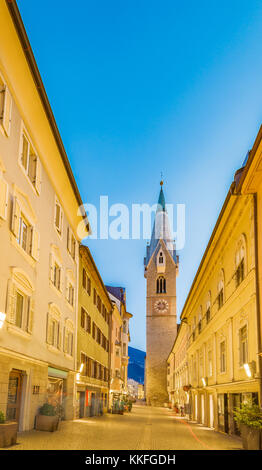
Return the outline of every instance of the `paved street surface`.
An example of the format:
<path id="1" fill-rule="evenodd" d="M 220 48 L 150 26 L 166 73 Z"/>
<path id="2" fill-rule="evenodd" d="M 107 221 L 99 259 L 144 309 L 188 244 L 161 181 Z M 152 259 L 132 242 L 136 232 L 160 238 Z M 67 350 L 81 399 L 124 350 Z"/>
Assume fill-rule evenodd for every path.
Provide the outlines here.
<path id="1" fill-rule="evenodd" d="M 121 415 L 114 415 L 108 414 L 101 417 L 62 422 L 60 430 L 54 433 L 35 431 L 18 434 L 18 445 L 9 448 L 15 450 L 49 450 L 53 449 L 84 450 L 171 450 L 215 450 L 242 449 L 240 438 L 234 438 L 195 424 L 189 423 L 183 418 L 177 418 L 172 411 L 161 408 L 154 408 L 143 406 L 133 406 L 132 412 Z"/>

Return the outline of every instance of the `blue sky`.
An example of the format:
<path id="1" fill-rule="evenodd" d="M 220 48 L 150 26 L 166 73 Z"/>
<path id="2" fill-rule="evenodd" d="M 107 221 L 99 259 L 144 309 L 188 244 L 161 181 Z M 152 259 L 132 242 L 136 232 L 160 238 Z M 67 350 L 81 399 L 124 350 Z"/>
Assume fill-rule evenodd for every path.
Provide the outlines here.
<path id="1" fill-rule="evenodd" d="M 177 282 L 178 316 L 182 307 L 236 169 L 240 167 L 248 150 L 252 145 L 262 120 L 262 2 L 252 0 L 236 1 L 118 0 L 79 0 L 74 3 L 68 0 L 51 1 L 19 0 L 18 4 L 58 126 L 84 202 L 98 205 L 100 195 L 108 195 L 110 204 L 123 203 L 130 207 L 132 203 L 155 203 L 158 199 L 160 174 L 164 174 L 166 202 L 186 204 L 186 244 L 180 255 L 180 273 Z M 127 290 L 127 308 L 134 316 L 131 326 L 131 346 L 145 349 L 145 282 L 143 274 L 143 260 L 146 244 L 145 240 L 90 240 L 88 244 L 105 283 L 125 286 Z"/>

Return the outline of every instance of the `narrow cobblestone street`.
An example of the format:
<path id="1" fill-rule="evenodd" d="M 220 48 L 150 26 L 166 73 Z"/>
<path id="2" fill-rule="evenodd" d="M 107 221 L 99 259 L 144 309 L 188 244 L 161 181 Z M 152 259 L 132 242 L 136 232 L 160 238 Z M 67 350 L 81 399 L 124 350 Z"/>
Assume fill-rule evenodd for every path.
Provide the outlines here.
<path id="1" fill-rule="evenodd" d="M 9 449 L 16 450 L 103 450 L 219 450 L 236 450 L 242 448 L 241 439 L 225 435 L 175 417 L 172 411 L 161 408 L 152 408 L 144 406 L 134 406 L 132 412 L 122 415 L 115 415 L 107 414 L 102 417 L 63 422 L 59 431 L 52 433 L 33 431 L 18 434 L 18 444 Z"/>

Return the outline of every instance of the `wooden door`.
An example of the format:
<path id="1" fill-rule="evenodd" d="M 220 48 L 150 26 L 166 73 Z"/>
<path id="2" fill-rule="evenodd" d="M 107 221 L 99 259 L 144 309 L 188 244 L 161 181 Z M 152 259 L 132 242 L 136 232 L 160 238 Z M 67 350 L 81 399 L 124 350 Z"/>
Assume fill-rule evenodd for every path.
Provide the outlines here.
<path id="1" fill-rule="evenodd" d="M 9 421 L 14 421 L 19 422 L 21 399 L 22 376 L 21 372 L 17 371 L 11 371 L 9 376 L 8 395 L 6 418 Z"/>

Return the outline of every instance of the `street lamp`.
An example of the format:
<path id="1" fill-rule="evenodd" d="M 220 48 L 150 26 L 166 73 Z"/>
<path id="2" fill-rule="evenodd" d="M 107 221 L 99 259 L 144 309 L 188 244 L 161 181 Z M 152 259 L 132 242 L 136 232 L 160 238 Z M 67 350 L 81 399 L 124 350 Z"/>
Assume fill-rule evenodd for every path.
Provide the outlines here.
<path id="1" fill-rule="evenodd" d="M 6 319 L 6 314 L 1 312 L 0 313 L 0 329 L 3 327 L 5 319 Z"/>

